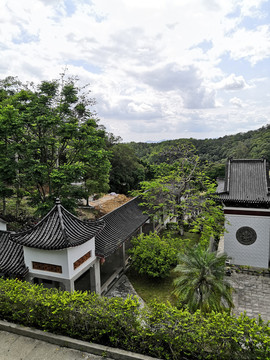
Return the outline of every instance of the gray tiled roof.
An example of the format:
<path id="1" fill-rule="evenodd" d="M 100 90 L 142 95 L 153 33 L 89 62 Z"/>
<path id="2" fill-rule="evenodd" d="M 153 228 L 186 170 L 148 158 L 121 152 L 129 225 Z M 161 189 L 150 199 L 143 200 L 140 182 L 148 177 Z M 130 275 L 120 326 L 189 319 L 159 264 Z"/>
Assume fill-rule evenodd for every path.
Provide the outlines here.
<path id="1" fill-rule="evenodd" d="M 15 275 L 16 276 L 25 276 L 28 271 L 27 267 L 25 266 L 24 259 L 23 246 L 15 243 L 10 240 L 10 232 L 0 231 L 0 272 L 9 276 Z"/>
<path id="2" fill-rule="evenodd" d="M 100 256 L 106 257 L 113 253 L 116 249 L 134 234 L 138 228 L 144 224 L 148 219 L 149 215 L 145 214 L 143 208 L 139 205 L 142 200 L 137 198 L 134 198 L 128 202 L 106 215 L 101 218 L 105 222 L 105 226 L 103 230 L 96 236 L 96 254 Z"/>
<path id="3" fill-rule="evenodd" d="M 28 270 L 25 265 L 24 260 L 23 245 L 48 250 L 56 250 L 79 245 L 96 236 L 96 254 L 100 256 L 106 257 L 113 253 L 122 244 L 134 234 L 138 228 L 148 220 L 149 216 L 143 213 L 143 209 L 139 205 L 141 200 L 135 198 L 96 221 L 82 221 L 70 213 L 58 202 L 48 214 L 32 229 L 21 233 L 13 234 L 4 231 L 0 231 L 0 272 L 9 276 L 11 275 L 24 276 Z"/>
<path id="4" fill-rule="evenodd" d="M 269 190 L 269 170 L 268 163 L 263 159 L 229 159 L 227 164 L 226 175 L 224 184 L 219 184 L 218 188 L 219 198 L 225 202 L 232 201 L 242 203 L 267 203 L 270 201 Z"/>
<path id="5" fill-rule="evenodd" d="M 52 209 L 34 228 L 22 233 L 14 234 L 11 237 L 14 242 L 30 247 L 48 250 L 57 250 L 80 245 L 89 240 L 104 228 L 104 223 L 102 220 L 92 221 L 82 221 L 68 211 L 61 205 L 59 200 L 57 200 L 56 204 Z"/>

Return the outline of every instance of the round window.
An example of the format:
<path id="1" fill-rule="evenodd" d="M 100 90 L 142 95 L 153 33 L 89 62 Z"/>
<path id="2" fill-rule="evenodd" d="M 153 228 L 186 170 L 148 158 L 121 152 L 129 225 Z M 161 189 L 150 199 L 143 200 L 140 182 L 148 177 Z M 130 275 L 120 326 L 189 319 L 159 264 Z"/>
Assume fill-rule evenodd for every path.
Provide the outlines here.
<path id="1" fill-rule="evenodd" d="M 238 229 L 236 233 L 236 237 L 239 242 L 244 245 L 250 245 L 254 243 L 256 241 L 257 237 L 256 231 L 253 228 L 245 226 Z"/>

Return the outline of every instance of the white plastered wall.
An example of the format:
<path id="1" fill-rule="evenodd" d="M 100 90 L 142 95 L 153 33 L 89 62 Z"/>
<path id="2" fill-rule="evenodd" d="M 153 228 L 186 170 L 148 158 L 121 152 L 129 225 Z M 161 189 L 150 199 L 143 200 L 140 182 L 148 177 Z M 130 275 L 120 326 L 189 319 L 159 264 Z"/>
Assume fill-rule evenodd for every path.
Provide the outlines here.
<path id="1" fill-rule="evenodd" d="M 254 267 L 268 268 L 269 258 L 269 239 L 270 233 L 269 231 L 270 217 L 266 216 L 242 215 L 226 214 L 226 219 L 229 223 L 226 224 L 226 231 L 224 235 L 224 250 L 232 259 L 232 263 L 239 265 L 246 265 Z M 256 231 L 257 237 L 256 241 L 250 245 L 242 245 L 236 238 L 236 233 L 238 229 L 245 226 L 253 228 Z"/>
<path id="2" fill-rule="evenodd" d="M 6 231 L 7 230 L 7 226 L 5 221 L 0 218 L 0 230 L 2 231 Z"/>
<path id="3" fill-rule="evenodd" d="M 61 250 L 46 250 L 31 248 L 24 246 L 24 255 L 25 263 L 29 270 L 32 276 L 36 275 L 39 277 L 45 276 L 57 278 L 62 279 L 71 279 L 75 278 L 77 274 L 81 273 L 83 269 L 88 267 L 89 264 L 95 261 L 95 241 L 93 237 L 92 239 L 81 245 L 74 247 Z M 40 270 L 33 269 L 32 263 L 33 261 L 47 264 L 58 265 L 62 267 L 62 273 L 57 273 Z M 91 251 L 91 257 L 82 264 L 75 270 L 73 268 L 73 263 L 89 251 Z"/>

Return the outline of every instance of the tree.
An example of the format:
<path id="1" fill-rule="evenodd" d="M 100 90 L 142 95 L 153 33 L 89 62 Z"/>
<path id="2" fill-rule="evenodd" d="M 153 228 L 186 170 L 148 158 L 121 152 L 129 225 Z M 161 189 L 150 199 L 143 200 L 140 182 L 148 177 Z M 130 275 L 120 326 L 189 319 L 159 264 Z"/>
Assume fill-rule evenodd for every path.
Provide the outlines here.
<path id="1" fill-rule="evenodd" d="M 229 311 L 233 306 L 232 295 L 232 288 L 230 284 L 225 278 L 225 263 L 228 257 L 224 254 L 217 255 L 217 254 L 204 249 L 200 246 L 197 246 L 186 253 L 180 254 L 178 261 L 179 262 L 174 271 L 179 272 L 179 276 L 174 281 L 175 288 L 174 293 L 179 299 L 182 306 L 186 305 L 191 312 L 195 312 L 199 308 L 203 313 L 207 313 L 213 311 L 219 312 L 227 310 Z"/>
<path id="2" fill-rule="evenodd" d="M 217 204 L 217 199 L 215 195 L 216 187 L 216 183 L 208 179 L 193 146 L 188 145 L 184 145 L 177 148 L 173 148 L 163 155 L 165 162 L 156 167 L 156 178 L 150 181 L 141 182 L 141 189 L 132 193 L 142 198 L 142 204 L 148 208 L 150 213 L 159 220 L 167 216 L 176 217 L 182 235 L 184 224 L 189 224 L 193 231 L 203 233 L 202 241 L 207 249 L 209 243 L 210 237 L 217 237 L 222 233 L 224 225 L 224 216 L 221 206 Z"/>
<path id="3" fill-rule="evenodd" d="M 111 162 L 112 168 L 110 174 L 110 190 L 117 193 L 127 194 L 131 190 L 136 189 L 139 183 L 144 180 L 144 166 L 140 162 L 140 161 L 135 154 L 133 149 L 127 144 L 118 143 L 112 146 L 111 150 L 112 152 Z"/>
<path id="4" fill-rule="evenodd" d="M 47 212 L 52 205 L 55 197 L 63 197 L 64 205 L 72 210 L 77 200 L 83 197 L 87 198 L 91 192 L 108 190 L 108 185 L 110 165 L 106 143 L 106 133 L 104 129 L 98 126 L 97 116 L 89 110 L 94 103 L 86 88 L 78 87 L 76 78 L 67 78 L 63 73 L 59 80 L 44 81 L 37 85 L 31 84 L 23 85 L 14 81 L 2 81 L 2 86 L 0 90 L 2 111 L 1 124 L 9 123 L 6 109 L 11 108 L 15 114 L 10 131 L 6 132 L 5 141 L 10 147 L 16 145 L 11 157 L 16 169 L 17 194 L 21 188 L 29 194 L 32 204 L 37 205 L 41 212 Z M 73 183 L 84 182 L 85 186 L 74 187 Z"/>
<path id="5" fill-rule="evenodd" d="M 132 265 L 136 270 L 140 274 L 146 275 L 153 278 L 162 278 L 168 276 L 171 268 L 176 265 L 177 259 L 177 250 L 175 246 L 174 239 L 169 237 L 162 238 L 156 233 L 151 233 L 148 235 L 142 234 L 132 240 L 133 248 L 129 251 L 132 258 Z"/>

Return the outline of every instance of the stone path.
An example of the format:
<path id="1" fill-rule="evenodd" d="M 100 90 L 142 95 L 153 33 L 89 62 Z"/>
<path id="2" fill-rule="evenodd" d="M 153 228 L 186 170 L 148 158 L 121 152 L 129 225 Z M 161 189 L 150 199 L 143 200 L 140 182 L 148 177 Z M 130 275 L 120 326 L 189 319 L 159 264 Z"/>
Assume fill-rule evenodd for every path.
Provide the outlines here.
<path id="1" fill-rule="evenodd" d="M 268 277 L 258 276 L 239 273 L 234 272 L 230 278 L 232 284 L 236 291 L 233 297 L 235 306 L 234 312 L 237 316 L 246 311 L 246 316 L 257 318 L 260 313 L 262 319 L 267 321 L 270 320 L 270 278 Z"/>
<path id="2" fill-rule="evenodd" d="M 119 297 L 126 298 L 130 295 L 137 296 L 139 300 L 141 308 L 142 307 L 144 306 L 144 301 L 139 296 L 130 282 L 126 275 L 122 275 L 117 281 L 111 289 L 107 292 L 106 296 L 109 297 Z"/>
<path id="3" fill-rule="evenodd" d="M 233 313 L 238 316 L 245 311 L 247 316 L 254 318 L 257 318 L 260 313 L 262 319 L 266 321 L 270 320 L 270 278 L 267 277 L 251 275 L 233 272 L 231 277 L 227 278 L 232 284 L 236 291 L 233 296 L 233 299 L 235 306 Z M 126 275 L 123 275 L 116 283 L 106 296 L 112 297 L 115 296 L 119 296 L 125 298 L 130 294 L 139 296 L 129 281 Z M 139 298 L 142 307 L 144 304 L 143 299 Z"/>

